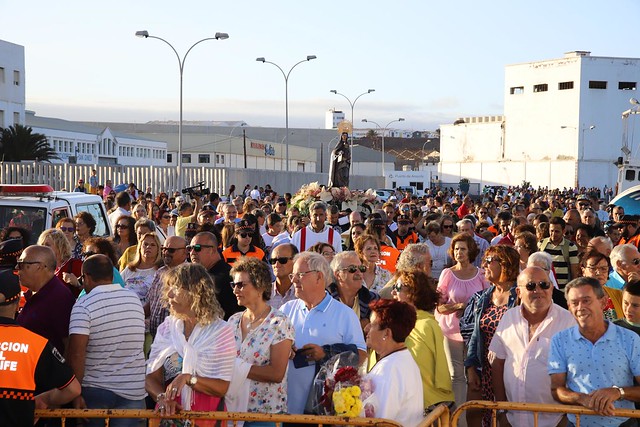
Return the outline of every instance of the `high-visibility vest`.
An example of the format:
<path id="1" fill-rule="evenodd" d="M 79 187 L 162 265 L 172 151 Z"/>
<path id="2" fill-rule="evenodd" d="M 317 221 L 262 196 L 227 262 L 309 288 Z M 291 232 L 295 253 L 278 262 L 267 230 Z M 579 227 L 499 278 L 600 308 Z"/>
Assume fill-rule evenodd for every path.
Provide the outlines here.
<path id="1" fill-rule="evenodd" d="M 231 266 L 233 266 L 236 260 L 243 256 L 249 257 L 253 257 L 257 258 L 261 260 L 265 260 L 265 255 L 264 251 L 260 248 L 250 245 L 248 253 L 243 253 L 238 249 L 237 245 L 232 245 L 224 250 L 222 253 L 225 262 Z"/>
<path id="2" fill-rule="evenodd" d="M 383 268 L 392 273 L 395 273 L 397 261 L 400 253 L 397 249 L 387 245 L 381 244 L 380 253 L 380 260 L 378 264 Z"/>
<path id="3" fill-rule="evenodd" d="M 404 239 L 399 236 L 395 233 L 395 243 L 396 249 L 400 250 L 398 251 L 403 251 L 408 244 L 418 243 L 418 237 L 416 233 L 414 232 L 410 232 L 404 238 Z"/>
<path id="4" fill-rule="evenodd" d="M 33 400 L 36 388 L 35 373 L 38 362 L 47 344 L 47 339 L 17 325 L 1 325 L 0 330 L 0 399 Z"/>

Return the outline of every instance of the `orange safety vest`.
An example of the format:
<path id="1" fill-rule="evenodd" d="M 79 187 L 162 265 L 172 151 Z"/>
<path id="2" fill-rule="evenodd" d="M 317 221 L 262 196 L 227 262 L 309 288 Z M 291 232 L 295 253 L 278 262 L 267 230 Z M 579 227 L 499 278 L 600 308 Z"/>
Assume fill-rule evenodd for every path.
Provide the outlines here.
<path id="1" fill-rule="evenodd" d="M 408 244 L 418 243 L 418 237 L 416 233 L 415 232 L 411 232 L 406 235 L 404 239 L 403 239 L 399 236 L 397 234 L 395 235 L 396 239 L 395 243 L 396 247 L 400 252 L 404 250 Z"/>
<path id="2" fill-rule="evenodd" d="M 400 251 L 393 247 L 381 244 L 380 253 L 380 260 L 378 264 L 381 267 L 392 273 L 395 273 L 397 261 L 400 254 Z"/>
<path id="3" fill-rule="evenodd" d="M 254 257 L 264 261 L 265 257 L 265 253 L 261 248 L 250 245 L 249 251 L 243 254 L 238 248 L 237 245 L 233 245 L 223 250 L 222 255 L 226 263 L 233 267 L 236 260 L 243 256 L 250 257 Z"/>
<path id="4" fill-rule="evenodd" d="M 17 325 L 1 325 L 0 330 L 0 399 L 33 400 L 36 387 L 35 378 L 35 372 L 40 357 L 46 346 L 47 342 L 45 338 Z"/>

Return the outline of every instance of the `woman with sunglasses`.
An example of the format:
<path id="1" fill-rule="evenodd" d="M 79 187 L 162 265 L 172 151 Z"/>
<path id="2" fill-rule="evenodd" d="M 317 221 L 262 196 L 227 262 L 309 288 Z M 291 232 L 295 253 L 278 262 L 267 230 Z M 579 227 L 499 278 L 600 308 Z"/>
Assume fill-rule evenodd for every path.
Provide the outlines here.
<path id="1" fill-rule="evenodd" d="M 125 252 L 127 248 L 137 245 L 137 236 L 135 230 L 135 220 L 129 216 L 120 216 L 116 222 L 114 233 L 114 237 L 112 238 L 118 259 Z"/>
<path id="2" fill-rule="evenodd" d="M 440 295 L 435 286 L 434 280 L 425 273 L 420 271 L 404 271 L 396 273 L 396 282 L 393 286 L 392 295 L 393 299 L 410 304 L 417 311 L 417 319 L 416 324 L 405 343 L 411 353 L 420 370 L 423 388 L 425 413 L 435 408 L 438 404 L 443 403 L 451 407 L 455 399 L 454 395 L 445 352 L 443 335 L 440 327 L 433 313 L 440 299 Z"/>
<path id="3" fill-rule="evenodd" d="M 62 218 L 56 223 L 56 228 L 62 231 L 69 242 L 72 249 L 72 257 L 76 259 L 82 259 L 82 248 L 83 244 L 79 241 L 75 233 L 76 229 L 74 219 L 67 217 L 66 218 Z"/>
<path id="4" fill-rule="evenodd" d="M 332 271 L 336 282 L 330 284 L 327 290 L 333 298 L 352 308 L 360 320 L 361 325 L 363 329 L 369 322 L 370 311 L 369 304 L 381 298 L 378 294 L 367 289 L 363 284 L 363 274 L 366 270 L 356 252 L 352 251 L 345 251 L 335 255 L 330 265 Z"/>
<path id="5" fill-rule="evenodd" d="M 228 323 L 233 328 L 237 350 L 237 358 L 250 366 L 246 376 L 249 381 L 243 391 L 244 399 L 248 399 L 248 407 L 240 409 L 244 412 L 263 413 L 287 413 L 287 370 L 289 357 L 294 339 L 294 329 L 288 318 L 281 312 L 271 307 L 268 303 L 271 296 L 271 274 L 266 264 L 256 258 L 242 257 L 235 264 L 231 271 L 233 291 L 239 305 L 245 307 L 245 311 L 234 314 L 229 318 Z M 245 422 L 245 426 L 264 426 L 275 427 L 275 423 L 259 422 Z"/>
<path id="6" fill-rule="evenodd" d="M 36 244 L 40 245 L 47 246 L 53 250 L 56 260 L 56 268 L 55 275 L 64 283 L 65 283 L 75 297 L 79 296 L 81 289 L 81 285 L 78 279 L 82 273 L 82 267 L 83 261 L 72 257 L 72 250 L 67 238 L 61 230 L 54 228 L 45 230 L 40 235 Z"/>
<path id="7" fill-rule="evenodd" d="M 456 262 L 452 267 L 443 269 L 439 279 L 437 289 L 441 295 L 441 299 L 436 311 L 435 316 L 442 330 L 445 339 L 444 343 L 457 407 L 466 401 L 467 389 L 464 365 L 465 351 L 463 338 L 460 332 L 460 319 L 470 298 L 477 292 L 487 288 L 488 284 L 481 269 L 475 267 L 472 263 L 477 256 L 479 249 L 472 236 L 465 233 L 456 235 L 452 240 L 447 251 L 448 257 Z"/>
<path id="8" fill-rule="evenodd" d="M 488 289 L 477 293 L 470 299 L 460 323 L 461 334 L 468 344 L 465 366 L 468 380 L 467 400 L 494 400 L 492 385 L 492 372 L 488 357 L 491 340 L 499 322 L 506 311 L 519 303 L 516 292 L 516 282 L 519 271 L 519 254 L 513 247 L 506 245 L 490 246 L 485 253 L 482 264 L 484 269 L 485 278 L 491 285 Z M 467 411 L 467 422 L 469 426 L 481 426 L 486 427 L 490 425 L 491 411 L 485 411 L 481 419 L 478 411 Z"/>
<path id="9" fill-rule="evenodd" d="M 380 260 L 380 244 L 375 236 L 368 234 L 363 234 L 355 240 L 355 251 L 362 262 L 366 269 L 362 274 L 363 278 L 363 285 L 370 290 L 379 293 L 382 288 L 391 280 L 392 274 L 387 270 L 382 268 L 377 264 Z"/>
<path id="10" fill-rule="evenodd" d="M 162 299 L 168 305 L 170 314 L 159 327 L 152 345 L 147 367 L 146 390 L 156 402 L 155 412 L 167 416 L 173 415 L 178 411 L 224 411 L 226 406 L 224 397 L 228 390 L 234 368 L 236 349 L 232 328 L 223 320 L 224 313 L 216 297 L 216 287 L 212 278 L 201 264 L 194 263 L 186 263 L 167 271 L 164 280 Z M 194 425 L 202 427 L 212 427 L 218 424 L 214 421 L 197 420 Z M 177 425 L 178 420 L 172 420 L 171 425 Z"/>
<path id="11" fill-rule="evenodd" d="M 169 210 L 165 208 L 159 208 L 155 216 L 156 230 L 158 234 L 161 239 L 161 244 L 169 237 L 175 235 L 175 226 L 170 225 L 171 219 L 171 214 Z"/>
<path id="12" fill-rule="evenodd" d="M 137 246 L 136 255 L 134 259 L 121 273 L 125 283 L 125 287 L 135 292 L 140 299 L 143 305 L 146 303 L 147 295 L 156 272 L 163 264 L 160 247 L 162 247 L 156 234 L 152 232 L 142 235 L 140 241 Z"/>
<path id="13" fill-rule="evenodd" d="M 595 278 L 603 288 L 605 295 L 606 304 L 603 309 L 604 317 L 611 321 L 624 318 L 622 307 L 622 291 L 611 287 L 605 286 L 609 278 L 609 273 L 611 269 L 611 263 L 608 257 L 594 249 L 590 249 L 583 256 L 580 265 L 583 277 Z"/>
<path id="14" fill-rule="evenodd" d="M 222 255 L 226 263 L 233 267 L 235 262 L 242 256 L 258 258 L 263 261 L 266 261 L 265 252 L 260 248 L 253 245 L 252 240 L 255 229 L 247 220 L 242 220 L 235 224 L 235 232 L 234 243 L 230 246 L 223 250 Z"/>
<path id="15" fill-rule="evenodd" d="M 440 219 L 440 223 L 442 234 L 442 235 L 446 237 L 453 238 L 453 237 L 455 222 L 453 218 L 450 214 L 445 213 Z"/>

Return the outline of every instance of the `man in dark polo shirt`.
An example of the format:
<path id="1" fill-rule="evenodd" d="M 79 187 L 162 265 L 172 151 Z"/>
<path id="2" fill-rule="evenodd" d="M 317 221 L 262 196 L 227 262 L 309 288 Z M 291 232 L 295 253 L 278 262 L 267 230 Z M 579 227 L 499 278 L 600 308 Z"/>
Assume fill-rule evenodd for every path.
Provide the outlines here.
<path id="1" fill-rule="evenodd" d="M 16 324 L 14 317 L 19 305 L 21 289 L 16 281 L 0 281 L 0 347 L 2 348 L 0 362 L 0 426 L 29 427 L 34 426 L 34 412 L 37 401 L 38 408 L 47 408 L 67 403 L 80 394 L 80 385 L 69 366 L 64 363 L 64 359 L 56 349 L 44 338 Z"/>
<path id="2" fill-rule="evenodd" d="M 63 355 L 68 338 L 68 331 L 71 311 L 75 300 L 71 292 L 61 280 L 55 276 L 56 262 L 54 253 L 49 247 L 33 245 L 26 248 L 18 259 L 16 267 L 21 285 L 29 289 L 25 296 L 27 301 L 17 319 L 19 325 L 46 338 Z"/>
<path id="3" fill-rule="evenodd" d="M 237 300 L 230 285 L 231 281 L 230 273 L 231 267 L 224 260 L 221 256 L 218 250 L 218 241 L 214 234 L 209 232 L 200 232 L 193 237 L 190 244 L 187 248 L 191 262 L 203 265 L 208 271 L 214 280 L 217 292 L 217 297 L 225 313 L 225 321 L 233 314 L 242 311 L 242 308 L 237 304 Z"/>

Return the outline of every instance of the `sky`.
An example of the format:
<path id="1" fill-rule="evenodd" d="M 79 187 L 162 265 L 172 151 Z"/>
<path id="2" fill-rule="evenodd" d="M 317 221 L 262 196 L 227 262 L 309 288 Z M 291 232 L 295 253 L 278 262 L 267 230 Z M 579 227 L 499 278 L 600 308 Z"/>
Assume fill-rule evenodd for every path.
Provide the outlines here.
<path id="1" fill-rule="evenodd" d="M 458 117 L 503 114 L 504 65 L 557 58 L 570 51 L 587 50 L 594 56 L 640 57 L 639 31 L 640 1 L 552 0 L 435 1 L 431 0 L 348 0 L 341 2 L 298 0 L 246 0 L 224 1 L 207 0 L 67 1 L 0 0 L 0 39 L 25 46 L 26 63 L 26 108 L 39 115 L 70 120 L 144 122 L 155 120 L 179 120 L 179 66 L 175 53 L 162 41 L 135 37 L 136 30 L 145 30 L 170 42 L 182 57 L 193 43 L 222 31 L 229 34 L 229 39 L 202 42 L 191 50 L 184 64 L 184 120 L 245 121 L 252 126 L 285 127 L 285 78 L 275 66 L 255 61 L 260 56 L 279 65 L 286 71 L 310 54 L 318 58 L 298 65 L 291 72 L 289 82 L 289 127 L 324 128 L 326 110 L 333 108 L 344 111 L 350 120 L 351 108 L 343 97 L 329 93 L 332 88 L 352 99 L 372 88 L 376 92 L 360 97 L 354 108 L 355 127 L 364 127 L 363 117 L 383 125 L 402 116 L 405 120 L 392 126 L 409 130 L 435 130 L 440 124 L 451 123 Z"/>

